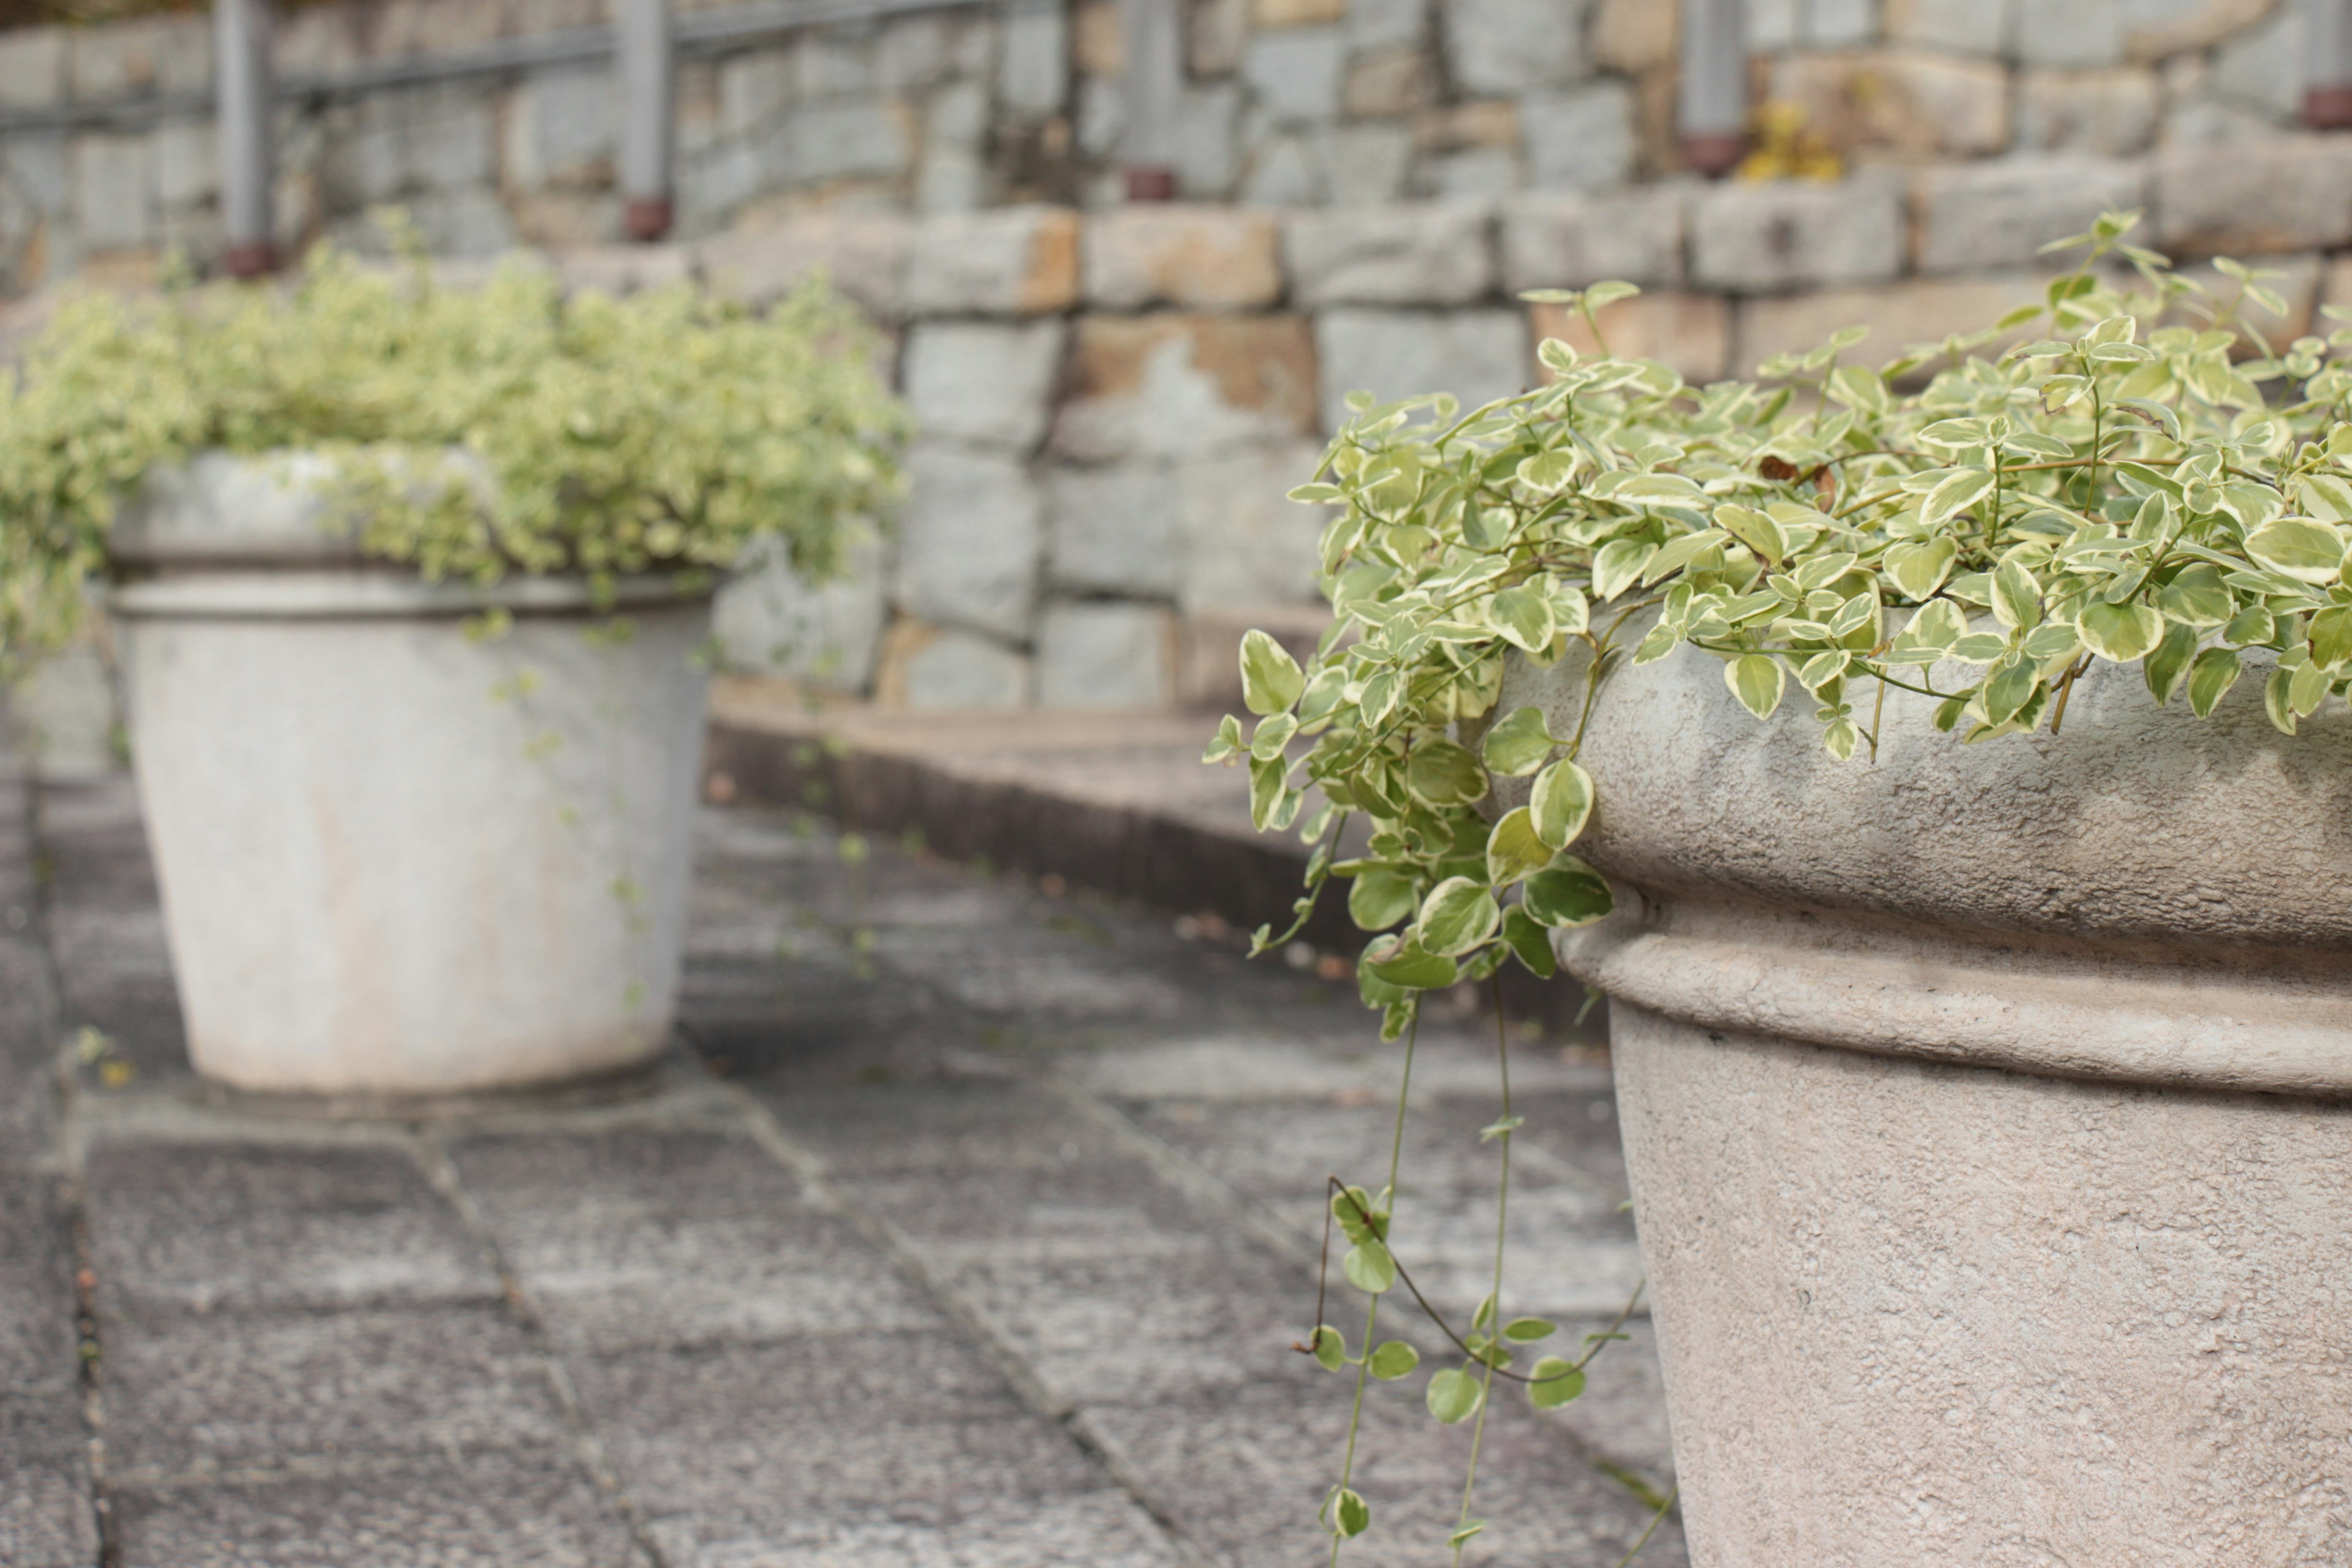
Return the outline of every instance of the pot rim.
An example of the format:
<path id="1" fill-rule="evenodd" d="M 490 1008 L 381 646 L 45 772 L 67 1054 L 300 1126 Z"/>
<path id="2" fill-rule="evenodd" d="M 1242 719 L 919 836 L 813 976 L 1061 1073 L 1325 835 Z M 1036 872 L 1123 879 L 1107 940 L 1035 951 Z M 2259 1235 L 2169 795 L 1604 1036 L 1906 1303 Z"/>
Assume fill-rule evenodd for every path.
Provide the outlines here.
<path id="1" fill-rule="evenodd" d="M 428 582 L 408 570 L 349 568 L 239 569 L 180 573 L 117 584 L 108 596 L 109 609 L 128 620 L 303 620 L 454 619 L 499 609 L 519 616 L 584 617 L 624 611 L 705 605 L 716 592 L 715 572 L 628 574 L 612 579 L 609 597 L 600 597 L 586 574 L 513 574 L 489 585 L 460 581 Z"/>

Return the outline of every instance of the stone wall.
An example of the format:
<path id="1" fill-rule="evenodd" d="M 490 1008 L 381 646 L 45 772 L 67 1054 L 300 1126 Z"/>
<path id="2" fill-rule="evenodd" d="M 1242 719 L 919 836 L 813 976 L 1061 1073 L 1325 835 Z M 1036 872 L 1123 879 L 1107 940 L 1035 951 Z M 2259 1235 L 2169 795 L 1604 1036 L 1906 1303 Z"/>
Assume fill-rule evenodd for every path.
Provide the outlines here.
<path id="1" fill-rule="evenodd" d="M 2296 132 L 2297 18 L 2292 0 L 1749 0 L 1757 84 L 1838 179 L 1701 181 L 1677 171 L 1672 136 L 1673 0 L 1189 0 L 1180 204 L 1128 206 L 1117 199 L 1119 41 L 1112 0 L 996 0 L 996 4 L 782 36 L 683 67 L 677 242 L 614 249 L 613 86 L 602 64 L 287 105 L 281 217 L 289 244 L 321 235 L 358 240 L 371 205 L 404 202 L 454 258 L 534 246 L 579 284 L 620 288 L 689 275 L 757 302 L 822 269 L 890 331 L 897 374 L 922 426 L 906 516 L 851 583 L 812 593 L 769 568 L 730 591 L 722 626 L 734 659 L 912 706 L 1138 705 L 1216 695 L 1243 622 L 1313 627 L 1315 511 L 1286 503 L 1353 390 L 1492 396 L 1529 384 L 1539 336 L 1578 331 L 1517 292 L 1622 277 L 1648 290 L 1607 313 L 1609 344 L 1713 379 L 1862 321 L 1880 353 L 1981 324 L 2035 291 L 2037 246 L 2116 206 L 2147 207 L 2152 239 L 2182 254 L 2260 256 L 2283 270 L 2295 332 L 2323 298 L 2352 305 L 2352 271 L 2329 257 L 2352 242 L 2352 140 Z M 23 293 L 75 271 L 136 283 L 174 243 L 203 261 L 218 245 L 209 126 L 185 115 L 147 127 L 0 132 L 0 278 Z M 394 0 L 299 12 L 280 31 L 280 72 L 309 79 L 603 18 L 601 0 Z M 0 34 L 0 112 L 202 86 L 210 64 L 201 17 Z"/>

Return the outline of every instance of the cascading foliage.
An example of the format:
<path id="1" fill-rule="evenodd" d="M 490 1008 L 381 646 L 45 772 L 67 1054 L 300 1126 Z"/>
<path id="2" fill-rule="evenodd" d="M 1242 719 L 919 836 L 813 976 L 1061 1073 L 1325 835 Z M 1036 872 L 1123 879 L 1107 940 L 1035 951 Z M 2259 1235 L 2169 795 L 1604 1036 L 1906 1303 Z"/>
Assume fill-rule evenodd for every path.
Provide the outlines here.
<path id="1" fill-rule="evenodd" d="M 0 387 L 0 657 L 15 662 L 71 637 L 83 616 L 85 582 L 101 569 L 115 508 L 153 466 L 213 447 L 245 456 L 294 447 L 341 458 L 342 513 L 359 521 L 367 552 L 438 576 L 489 583 L 511 572 L 590 574 L 728 567 L 757 539 L 781 537 L 795 567 L 816 578 L 838 569 L 845 543 L 896 497 L 906 418 L 877 374 L 873 330 L 819 284 L 758 315 L 682 285 L 617 299 L 592 292 L 569 297 L 545 268 L 511 262 L 478 289 L 444 289 L 398 227 L 408 262 L 383 269 L 322 247 L 291 287 L 179 287 L 145 300 L 93 292 L 66 305 Z"/>
<path id="2" fill-rule="evenodd" d="M 1358 967 L 1360 992 L 1392 1039 L 1410 1029 L 1424 993 L 1486 977 L 1512 960 L 1550 977 L 1553 931 L 1601 920 L 1613 906 L 1607 879 L 1570 852 L 1608 784 L 1579 765 L 1580 733 L 1554 734 L 1537 708 L 1495 712 L 1508 657 L 1549 666 L 1580 643 L 1590 657 L 1583 713 L 1617 661 L 1651 662 L 1687 644 L 1721 658 L 1728 689 L 1761 721 L 1791 700 L 1808 703 L 1835 757 L 1874 753 L 1888 687 L 1937 698 L 1934 723 L 1971 742 L 2062 726 L 2072 688 L 2096 660 L 2139 666 L 2153 700 L 2210 714 L 2260 649 L 2268 716 L 2287 734 L 2352 679 L 2352 585 L 2345 579 L 2352 498 L 2352 331 L 2273 346 L 2238 320 L 2248 305 L 2284 318 L 2287 305 L 2255 271 L 2221 260 L 2209 287 L 2128 240 L 2128 213 L 2051 248 L 2080 248 L 2082 264 L 1986 330 L 1914 350 L 1876 368 L 1840 362 L 1864 330 L 1759 367 L 1760 380 L 1694 387 L 1665 364 L 1542 344 L 1549 385 L 1462 414 L 1443 395 L 1375 406 L 1365 397 L 1294 500 L 1331 508 L 1320 560 L 1335 620 L 1306 668 L 1262 632 L 1241 650 L 1251 731 L 1228 716 L 1206 760 L 1247 764 L 1258 828 L 1290 830 L 1312 793 L 1322 800 L 1301 833 L 1315 847 L 1292 933 L 1258 932 L 1261 951 L 1295 934 L 1334 877 L 1370 941 Z M 1513 1355 L 1491 1296 L 1466 1335 L 1444 1327 L 1464 1363 L 1432 1378 L 1431 1413 L 1450 1423 L 1471 1415 Z M 1389 1188 L 1335 1195 L 1353 1283 L 1377 1296 L 1393 1285 Z M 1319 1325 L 1310 1347 L 1363 1379 L 1412 1370 L 1396 1350 L 1349 1357 L 1339 1331 Z M 1635 289 L 1604 285 L 1528 297 L 1572 306 L 1599 342 L 1601 309 Z M 1370 1524 L 1345 1471 L 1324 1514 L 1337 1543 Z M 1525 806 L 1495 812 L 1495 780 L 1533 776 Z M 1337 858 L 1346 819 L 1360 813 L 1370 829 L 1362 855 Z M 1561 1375 L 1526 1380 L 1538 1405 L 1562 1404 Z M 1466 1495 L 1454 1550 L 1475 1531 Z"/>

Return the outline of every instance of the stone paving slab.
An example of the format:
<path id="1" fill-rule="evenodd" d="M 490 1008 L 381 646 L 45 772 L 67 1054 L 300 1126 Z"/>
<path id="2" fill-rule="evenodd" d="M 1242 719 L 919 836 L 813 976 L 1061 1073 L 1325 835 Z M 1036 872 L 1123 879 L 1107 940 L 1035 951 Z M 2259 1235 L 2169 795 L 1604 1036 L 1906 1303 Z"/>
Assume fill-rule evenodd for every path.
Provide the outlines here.
<path id="1" fill-rule="evenodd" d="M 681 1021 L 691 1047 L 634 1102 L 511 1106 L 405 1125 L 288 1120 L 199 1085 L 187 1072 L 128 788 L 81 784 L 38 820 L 58 867 L 55 1039 L 102 1017 L 131 1077 L 77 1065 L 51 1141 L 0 1172 L 0 1288 L 44 1326 L 0 1342 L 0 1354 L 51 1368 L 47 1402 L 0 1404 L 0 1563 L 97 1564 L 99 1520 L 113 1568 L 516 1563 L 651 1568 L 996 1568 L 1320 1562 L 1316 1507 L 1338 1468 L 1348 1389 L 1289 1348 L 1310 1327 L 1323 1173 L 1384 1163 L 1397 1059 L 1341 987 L 1153 915 L 873 844 L 849 856 L 837 831 L 785 814 L 707 813 Z M 1465 1563 L 1612 1568 L 1648 1512 L 1603 1466 L 1666 1484 L 1670 1472 L 1645 1318 L 1566 1413 L 1500 1406 L 1487 1435 L 1478 1510 L 1496 1522 Z M 1605 1070 L 1586 1047 L 1535 1032 L 1513 1043 L 1521 1110 L 1515 1303 L 1577 1308 L 1568 1331 L 1587 1331 L 1632 1256 Z M 1433 1293 L 1458 1310 L 1491 1236 L 1492 1024 L 1439 1007 L 1423 1027 L 1402 1225 L 1423 1226 Z M 1358 1476 L 1381 1521 L 1347 1563 L 1427 1563 L 1450 1530 L 1468 1433 L 1428 1422 L 1416 1380 L 1374 1391 Z M 98 1314 L 97 1427 L 82 1426 L 72 1282 L 74 1225 L 86 1226 Z M 1673 1568 L 1683 1551 L 1670 1521 L 1642 1563 Z M 1431 1350 L 1441 1342 L 1397 1307 L 1383 1317 Z"/>

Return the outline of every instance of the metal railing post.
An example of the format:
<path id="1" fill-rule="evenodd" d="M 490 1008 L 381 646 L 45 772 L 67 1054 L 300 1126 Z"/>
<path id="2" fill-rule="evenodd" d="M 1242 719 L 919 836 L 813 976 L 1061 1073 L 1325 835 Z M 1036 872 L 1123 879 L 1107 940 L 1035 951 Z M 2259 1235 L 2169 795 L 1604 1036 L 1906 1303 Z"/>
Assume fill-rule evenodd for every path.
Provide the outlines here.
<path id="1" fill-rule="evenodd" d="M 616 19 L 618 64 L 623 111 L 618 163 L 625 232 L 641 243 L 659 240 L 670 231 L 674 218 L 671 174 L 675 108 L 675 36 L 668 0 L 621 0 Z"/>
<path id="2" fill-rule="evenodd" d="M 1183 67 L 1181 8 L 1176 0 L 1120 0 L 1119 11 L 1124 51 L 1122 156 L 1129 201 L 1171 201 L 1176 196 L 1175 130 Z"/>
<path id="3" fill-rule="evenodd" d="M 2304 105 L 2304 121 L 2314 129 L 2338 130 L 2352 128 L 2352 0 L 2310 0 L 2305 8 L 2306 47 Z"/>
<path id="4" fill-rule="evenodd" d="M 1748 147 L 1748 83 L 1743 0 L 1681 0 L 1680 65 L 1677 124 L 1684 159 L 1689 166 L 1714 177 L 1727 174 L 1740 163 Z"/>
<path id="5" fill-rule="evenodd" d="M 266 274 L 275 268 L 273 95 L 268 0 L 215 0 L 217 132 L 226 247 L 223 265 L 233 277 L 248 278 Z"/>

